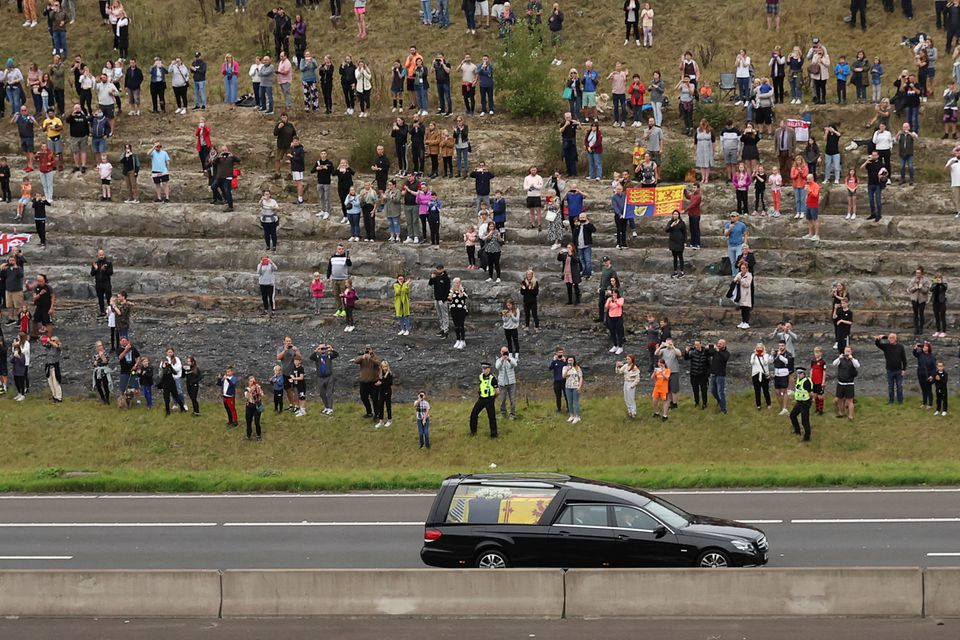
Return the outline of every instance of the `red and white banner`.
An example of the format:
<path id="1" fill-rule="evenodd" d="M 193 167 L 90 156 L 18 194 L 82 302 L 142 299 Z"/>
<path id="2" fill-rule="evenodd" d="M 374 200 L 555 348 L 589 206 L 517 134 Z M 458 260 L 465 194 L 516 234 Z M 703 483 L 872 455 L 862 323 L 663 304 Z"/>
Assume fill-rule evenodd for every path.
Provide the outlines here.
<path id="1" fill-rule="evenodd" d="M 810 123 L 801 119 L 786 119 L 786 125 L 789 127 L 794 129 L 796 142 L 805 142 L 809 140 L 809 133 Z"/>
<path id="2" fill-rule="evenodd" d="M 13 248 L 25 245 L 29 242 L 32 236 L 31 234 L 12 234 L 2 233 L 0 236 L 0 255 L 5 255 L 10 252 Z"/>

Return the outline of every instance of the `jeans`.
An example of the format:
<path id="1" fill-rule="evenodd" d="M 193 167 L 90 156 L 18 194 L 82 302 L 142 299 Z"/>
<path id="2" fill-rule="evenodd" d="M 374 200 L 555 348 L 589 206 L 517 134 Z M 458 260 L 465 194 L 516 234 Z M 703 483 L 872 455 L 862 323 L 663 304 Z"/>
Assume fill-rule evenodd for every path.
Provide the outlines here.
<path id="1" fill-rule="evenodd" d="M 207 107 L 206 81 L 198 81 L 194 83 L 195 102 L 195 106 L 203 107 Z"/>
<path id="2" fill-rule="evenodd" d="M 722 413 L 726 413 L 725 380 L 725 376 L 715 375 L 711 375 L 710 390 L 711 394 L 715 399 Z"/>
<path id="3" fill-rule="evenodd" d="M 262 110 L 266 112 L 272 112 L 274 109 L 274 100 L 273 87 L 272 85 L 266 86 L 261 85 L 259 94 L 259 105 Z"/>
<path id="4" fill-rule="evenodd" d="M 888 404 L 893 404 L 895 391 L 897 404 L 903 404 L 903 380 L 902 371 L 898 370 L 887 370 L 886 373 L 888 389 Z"/>
<path id="5" fill-rule="evenodd" d="M 577 174 L 577 164 L 578 156 L 577 152 L 576 141 L 566 137 L 562 142 L 563 157 L 564 157 L 566 171 L 568 176 L 575 177 Z"/>
<path id="6" fill-rule="evenodd" d="M 652 107 L 656 126 L 662 126 L 662 102 L 652 102 Z"/>
<path id="7" fill-rule="evenodd" d="M 932 407 L 933 403 L 933 382 L 927 380 L 926 377 L 918 375 L 918 382 L 921 389 L 922 399 L 922 405 Z"/>
<path id="8" fill-rule="evenodd" d="M 431 0 L 421 0 L 421 4 L 422 18 L 423 22 L 428 23 L 432 22 L 432 17 Z"/>
<path id="9" fill-rule="evenodd" d="M 457 174 L 466 176 L 469 172 L 469 157 L 467 148 L 456 148 L 456 160 Z"/>
<path id="10" fill-rule="evenodd" d="M 882 213 L 882 191 L 880 185 L 868 185 L 868 193 L 871 215 L 875 215 L 879 219 Z"/>
<path id="11" fill-rule="evenodd" d="M 10 113 L 14 115 L 18 114 L 21 106 L 20 93 L 20 88 L 17 84 L 12 86 L 7 86 L 5 90 L 6 94 L 7 100 L 10 103 L 11 109 Z"/>
<path id="12" fill-rule="evenodd" d="M 488 87 L 480 86 L 481 113 L 486 112 L 494 113 L 494 101 L 493 88 L 492 86 Z"/>
<path id="13" fill-rule="evenodd" d="M 794 188 L 793 191 L 794 191 L 796 212 L 799 213 L 806 213 L 806 188 Z"/>
<path id="14" fill-rule="evenodd" d="M 802 77 L 798 75 L 791 75 L 790 80 L 791 98 L 795 100 L 802 100 Z"/>
<path id="15" fill-rule="evenodd" d="M 67 31 L 52 31 L 53 48 L 57 49 L 62 58 L 66 60 L 67 52 Z"/>
<path id="16" fill-rule="evenodd" d="M 914 182 L 915 173 L 913 155 L 901 156 L 900 173 L 900 179 L 901 183 L 904 182 L 907 169 L 909 169 L 909 182 L 912 183 Z"/>
<path id="17" fill-rule="evenodd" d="M 464 11 L 468 30 L 472 31 L 476 31 L 476 24 L 474 11 Z"/>
<path id="18" fill-rule="evenodd" d="M 224 178 L 222 179 L 217 179 L 217 185 L 225 200 L 228 207 L 233 208 L 233 203 L 231 182 L 231 178 Z"/>
<path id="19" fill-rule="evenodd" d="M 750 77 L 737 77 L 736 81 L 738 89 L 738 99 L 743 102 L 745 102 L 749 99 L 750 87 Z"/>
<path id="20" fill-rule="evenodd" d="M 423 85 L 417 85 L 416 89 L 416 93 L 417 105 L 421 111 L 428 111 L 428 100 L 427 87 Z"/>
<path id="21" fill-rule="evenodd" d="M 330 203 L 329 197 L 331 184 L 322 184 L 318 183 L 316 189 L 317 187 L 318 198 L 321 211 L 329 213 Z"/>
<path id="22" fill-rule="evenodd" d="M 515 407 L 516 393 L 516 383 L 511 384 L 501 384 L 499 388 L 500 390 L 500 411 L 502 415 L 507 415 L 507 405 L 509 400 L 510 410 L 510 415 L 515 417 L 516 413 Z"/>
<path id="23" fill-rule="evenodd" d="M 732 272 L 731 276 L 735 277 L 739 270 L 737 268 L 737 257 L 742 253 L 742 244 L 736 245 L 732 245 L 728 244 L 727 250 L 728 258 L 729 258 Z"/>
<path id="24" fill-rule="evenodd" d="M 579 416 L 580 412 L 580 393 L 579 389 L 565 388 L 564 391 L 569 416 Z"/>
<path id="25" fill-rule="evenodd" d="M 587 247 L 578 248 L 578 252 L 581 264 L 581 275 L 584 277 L 589 277 L 592 273 L 592 247 L 586 246 Z"/>
<path id="26" fill-rule="evenodd" d="M 53 202 L 54 190 L 54 179 L 56 172 L 54 171 L 44 172 L 40 171 L 39 174 L 45 198 L 49 201 Z"/>
<path id="27" fill-rule="evenodd" d="M 419 419 L 418 417 L 417 422 L 418 434 L 420 447 L 430 448 L 429 427 L 430 429 L 430 419 Z"/>
<path id="28" fill-rule="evenodd" d="M 361 217 L 359 213 L 348 213 L 347 217 L 349 221 L 351 233 L 351 237 L 359 238 L 361 234 L 360 227 L 360 219 Z"/>
<path id="29" fill-rule="evenodd" d="M 441 27 L 449 27 L 449 0 L 437 0 L 438 14 L 438 25 Z"/>
<path id="30" fill-rule="evenodd" d="M 400 217 L 387 217 L 388 227 L 388 231 L 391 235 L 395 235 L 399 237 L 401 232 L 400 221 Z"/>
<path id="31" fill-rule="evenodd" d="M 627 113 L 626 100 L 626 94 L 617 94 L 612 94 L 613 102 L 613 118 L 614 122 L 625 122 Z"/>
<path id="32" fill-rule="evenodd" d="M 833 154 L 825 155 L 825 181 L 829 181 L 832 171 L 834 172 L 835 180 L 839 182 L 841 179 L 841 155 L 839 154 Z"/>
<path id="33" fill-rule="evenodd" d="M 224 76 L 224 90 L 225 102 L 229 104 L 233 104 L 237 101 L 238 81 L 237 76 Z"/>
<path id="34" fill-rule="evenodd" d="M 919 107 L 905 107 L 905 121 L 909 123 L 911 128 L 911 131 L 919 135 L 920 133 L 919 111 Z"/>
<path id="35" fill-rule="evenodd" d="M 438 83 L 437 88 L 439 103 L 439 111 L 442 113 L 452 113 L 452 102 L 451 91 L 449 82 L 445 83 Z"/>
<path id="36" fill-rule="evenodd" d="M 573 96 L 569 101 L 569 109 L 574 120 L 579 120 L 581 116 L 581 100 L 579 96 Z"/>
<path id="37" fill-rule="evenodd" d="M 603 172 L 602 167 L 602 154 L 600 153 L 588 152 L 589 178 L 594 178 L 598 179 L 602 177 Z"/>
<path id="38" fill-rule="evenodd" d="M 400 330 L 409 331 L 412 327 L 412 323 L 409 315 L 407 316 L 402 316 L 398 318 L 399 326 Z"/>

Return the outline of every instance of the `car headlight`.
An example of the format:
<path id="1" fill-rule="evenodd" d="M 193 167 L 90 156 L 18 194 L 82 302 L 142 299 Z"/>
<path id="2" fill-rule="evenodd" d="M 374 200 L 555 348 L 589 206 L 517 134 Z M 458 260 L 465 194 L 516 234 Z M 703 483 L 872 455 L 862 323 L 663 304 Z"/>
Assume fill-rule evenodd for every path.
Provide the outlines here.
<path id="1" fill-rule="evenodd" d="M 753 545 L 749 541 L 740 539 L 735 539 L 731 541 L 731 542 L 734 547 L 739 550 L 745 552 L 749 552 L 751 553 L 755 551 Z"/>

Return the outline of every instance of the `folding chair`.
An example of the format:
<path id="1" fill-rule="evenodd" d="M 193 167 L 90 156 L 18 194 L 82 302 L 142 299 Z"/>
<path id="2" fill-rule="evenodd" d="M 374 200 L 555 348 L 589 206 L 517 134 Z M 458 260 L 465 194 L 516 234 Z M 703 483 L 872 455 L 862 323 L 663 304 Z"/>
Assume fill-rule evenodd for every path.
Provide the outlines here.
<path id="1" fill-rule="evenodd" d="M 721 73 L 717 86 L 717 88 L 720 94 L 719 100 L 722 101 L 727 100 L 734 101 L 737 89 L 735 73 Z"/>

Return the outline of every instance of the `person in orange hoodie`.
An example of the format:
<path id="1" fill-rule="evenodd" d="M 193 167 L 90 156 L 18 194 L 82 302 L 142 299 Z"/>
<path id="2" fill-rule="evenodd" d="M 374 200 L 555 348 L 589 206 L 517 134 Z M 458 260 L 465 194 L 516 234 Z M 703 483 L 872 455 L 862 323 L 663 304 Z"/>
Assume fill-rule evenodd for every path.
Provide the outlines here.
<path id="1" fill-rule="evenodd" d="M 791 183 L 794 191 L 796 212 L 795 219 L 799 219 L 804 216 L 806 209 L 806 187 L 808 171 L 807 164 L 802 155 L 797 155 L 791 168 L 790 173 Z"/>
<path id="2" fill-rule="evenodd" d="M 665 360 L 661 358 L 657 366 L 651 375 L 654 385 L 652 396 L 654 411 L 653 418 L 660 418 L 665 422 L 668 418 L 668 413 L 670 404 L 669 397 L 669 381 L 671 374 L 671 370 L 667 368 Z"/>
<path id="3" fill-rule="evenodd" d="M 423 62 L 423 58 L 415 46 L 411 46 L 409 50 L 409 54 L 406 58 L 403 66 L 406 71 L 406 91 L 410 94 L 409 103 L 411 105 L 411 110 L 416 109 L 417 105 L 414 79 L 414 75 L 418 60 Z"/>

